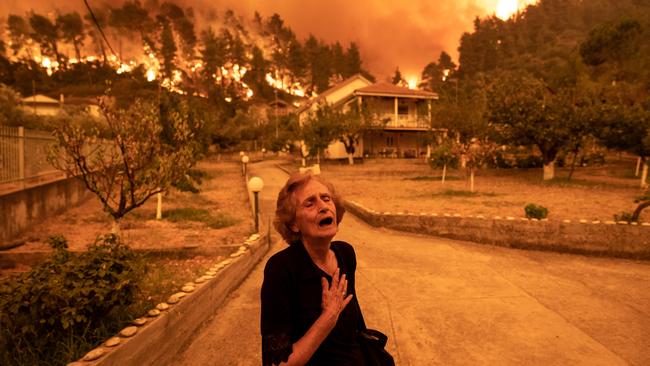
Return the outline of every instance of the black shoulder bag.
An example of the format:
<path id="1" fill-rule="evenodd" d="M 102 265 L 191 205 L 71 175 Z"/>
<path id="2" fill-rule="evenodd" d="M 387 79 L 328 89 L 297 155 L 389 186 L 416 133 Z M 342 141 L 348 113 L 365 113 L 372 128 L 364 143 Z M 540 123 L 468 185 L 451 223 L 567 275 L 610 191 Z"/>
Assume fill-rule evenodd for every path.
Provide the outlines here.
<path id="1" fill-rule="evenodd" d="M 385 334 L 377 330 L 367 328 L 358 302 L 356 301 L 360 316 L 359 336 L 358 339 L 363 353 L 366 366 L 396 366 L 393 358 L 385 349 L 388 338 Z"/>

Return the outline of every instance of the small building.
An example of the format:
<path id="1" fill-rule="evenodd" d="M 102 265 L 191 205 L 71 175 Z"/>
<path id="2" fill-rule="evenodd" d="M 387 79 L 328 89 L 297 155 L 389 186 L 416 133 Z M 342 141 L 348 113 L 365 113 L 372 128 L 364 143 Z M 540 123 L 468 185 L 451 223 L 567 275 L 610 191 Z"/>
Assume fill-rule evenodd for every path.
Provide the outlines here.
<path id="1" fill-rule="evenodd" d="M 401 157 L 418 157 L 426 154 L 427 148 L 425 135 L 431 133 L 432 125 L 431 102 L 439 98 L 436 93 L 399 86 L 387 83 L 378 83 L 374 84 L 358 73 L 327 90 L 298 110 L 300 120 L 303 124 L 308 115 L 316 110 L 319 105 L 325 104 L 338 108 L 345 108 L 356 102 L 362 108 L 368 108 L 373 119 L 369 125 L 374 126 L 364 131 L 355 152 L 355 157 L 368 156 Z M 347 156 L 344 146 L 341 142 L 333 142 L 328 148 L 325 154 L 326 158 L 339 159 Z"/>
<path id="2" fill-rule="evenodd" d="M 32 113 L 39 116 L 53 116 L 59 114 L 61 111 L 62 103 L 57 100 L 41 94 L 37 94 L 35 95 L 26 97 L 21 99 L 21 107 L 24 111 L 28 113 Z"/>

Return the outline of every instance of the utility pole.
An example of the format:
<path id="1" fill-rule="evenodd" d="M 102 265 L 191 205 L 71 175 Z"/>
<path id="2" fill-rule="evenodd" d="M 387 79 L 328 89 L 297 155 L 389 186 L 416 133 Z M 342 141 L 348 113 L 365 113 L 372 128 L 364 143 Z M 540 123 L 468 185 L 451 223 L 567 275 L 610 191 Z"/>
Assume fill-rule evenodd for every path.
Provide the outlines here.
<path id="1" fill-rule="evenodd" d="M 274 88 L 275 102 L 275 126 L 275 138 L 278 139 L 279 132 L 278 129 L 279 122 L 278 119 L 278 100 L 277 89 Z"/>

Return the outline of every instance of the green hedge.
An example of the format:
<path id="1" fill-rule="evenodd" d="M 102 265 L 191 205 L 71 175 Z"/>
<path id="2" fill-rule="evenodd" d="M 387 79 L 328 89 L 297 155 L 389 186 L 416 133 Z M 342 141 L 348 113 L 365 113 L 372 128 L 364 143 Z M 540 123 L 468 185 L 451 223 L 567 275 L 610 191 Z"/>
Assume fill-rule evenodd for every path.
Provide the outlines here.
<path id="1" fill-rule="evenodd" d="M 65 237 L 59 236 L 50 238 L 50 243 L 55 250 L 53 256 L 27 273 L 6 279 L 0 286 L 0 364 L 64 364 L 78 358 L 109 335 L 118 331 L 125 321 L 128 306 L 133 303 L 143 272 L 143 268 L 133 252 L 114 235 L 108 235 L 97 239 L 86 252 L 74 253 L 68 251 Z"/>

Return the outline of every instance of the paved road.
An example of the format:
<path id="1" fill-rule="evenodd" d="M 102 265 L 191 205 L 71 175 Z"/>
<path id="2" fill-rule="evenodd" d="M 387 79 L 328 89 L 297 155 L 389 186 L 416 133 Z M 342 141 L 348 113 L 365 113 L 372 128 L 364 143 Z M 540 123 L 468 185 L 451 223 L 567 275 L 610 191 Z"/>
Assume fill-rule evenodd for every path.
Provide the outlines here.
<path id="1" fill-rule="evenodd" d="M 389 349 L 400 365 L 650 365 L 650 263 L 624 260 L 516 250 L 378 229 L 369 226 L 349 214 L 343 221 L 338 237 L 355 245 L 358 259 L 357 291 L 367 324 L 389 335 Z M 268 255 L 195 337 L 175 364 L 186 365 L 260 365 L 259 296 L 263 267 Z M 287 176 L 266 162 L 252 167 L 267 183 L 261 201 L 265 213 L 270 213 L 279 189 Z M 283 248 L 284 244 L 277 242 L 272 249 L 273 253 Z"/>

